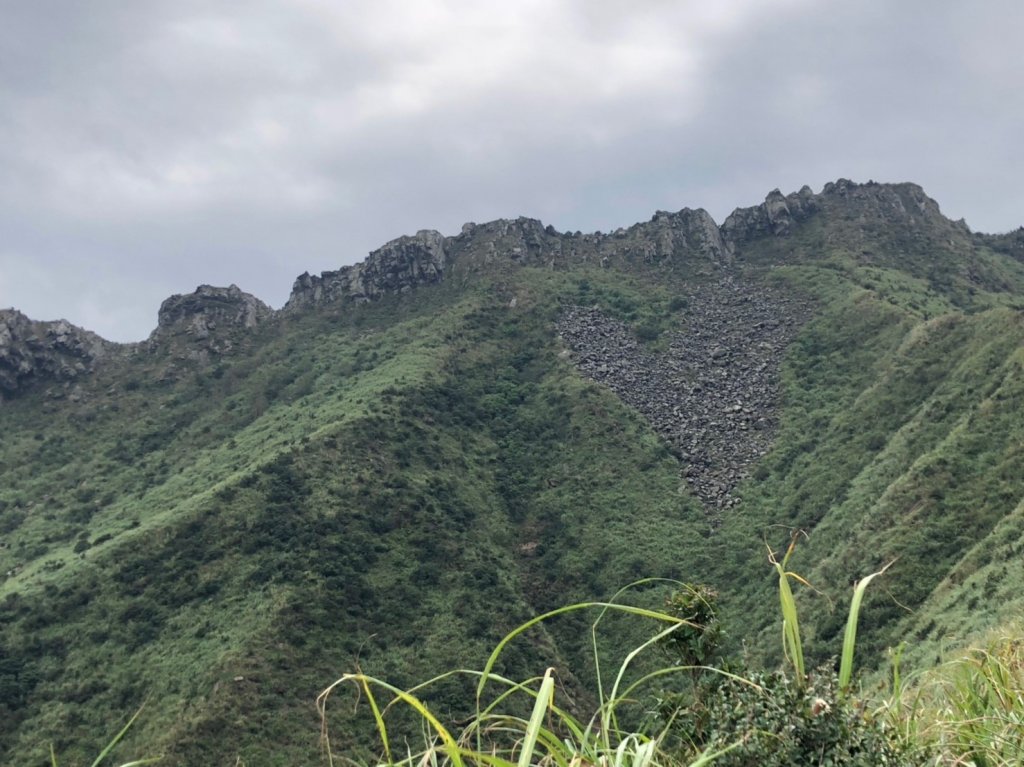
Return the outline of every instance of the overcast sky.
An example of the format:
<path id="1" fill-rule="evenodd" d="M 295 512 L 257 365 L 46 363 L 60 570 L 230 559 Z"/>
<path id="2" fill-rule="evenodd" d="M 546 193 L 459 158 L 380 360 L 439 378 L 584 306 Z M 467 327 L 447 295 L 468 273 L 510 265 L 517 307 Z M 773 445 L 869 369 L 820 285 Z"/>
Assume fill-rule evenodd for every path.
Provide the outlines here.
<path id="1" fill-rule="evenodd" d="M 757 204 L 775 186 L 786 192 L 839 179 L 919 182 L 951 218 L 964 217 L 975 231 L 1006 231 L 1024 224 L 1024 5 L 1018 0 L 494 0 L 0 0 L 0 307 L 14 306 L 35 319 L 65 318 L 113 340 L 141 340 L 154 328 L 160 301 L 203 284 L 236 284 L 277 308 L 284 304 L 295 276 L 353 263 L 387 240 L 425 227 L 454 235 L 463 222 L 527 215 L 564 230 L 605 231 L 646 219 L 656 210 L 705 207 L 720 223 L 734 207 Z"/>

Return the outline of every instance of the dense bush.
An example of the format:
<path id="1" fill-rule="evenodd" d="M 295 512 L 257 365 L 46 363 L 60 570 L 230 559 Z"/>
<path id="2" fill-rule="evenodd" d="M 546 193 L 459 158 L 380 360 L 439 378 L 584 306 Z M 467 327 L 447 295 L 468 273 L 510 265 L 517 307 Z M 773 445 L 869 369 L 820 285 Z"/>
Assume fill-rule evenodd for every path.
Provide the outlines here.
<path id="1" fill-rule="evenodd" d="M 742 679 L 714 674 L 702 685 L 700 699 L 671 713 L 671 732 L 682 761 L 697 752 L 728 750 L 713 762 L 721 767 L 791 767 L 795 765 L 827 765 L 831 767 L 869 767 L 924 764 L 925 760 L 901 741 L 884 717 L 872 715 L 863 701 L 840 692 L 837 677 L 831 666 L 823 666 L 808 675 L 804 684 L 797 683 L 792 676 L 782 671 L 744 672 Z"/>

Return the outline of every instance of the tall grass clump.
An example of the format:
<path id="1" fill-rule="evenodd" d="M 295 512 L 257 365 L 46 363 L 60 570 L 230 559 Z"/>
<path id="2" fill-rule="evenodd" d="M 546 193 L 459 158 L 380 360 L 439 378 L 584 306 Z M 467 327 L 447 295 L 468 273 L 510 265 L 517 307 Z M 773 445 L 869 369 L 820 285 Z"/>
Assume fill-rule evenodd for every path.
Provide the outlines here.
<path id="1" fill-rule="evenodd" d="M 912 687 L 899 691 L 893 718 L 907 728 L 908 736 L 936 754 L 935 763 L 939 765 L 972 765 L 976 767 L 1005 767 L 1024 764 L 1024 625 L 1014 623 L 991 634 L 978 645 L 963 651 L 958 657 L 920 675 Z"/>
<path id="2" fill-rule="evenodd" d="M 696 625 L 678 616 L 615 602 L 586 602 L 563 607 L 532 619 L 509 633 L 497 644 L 482 670 L 452 670 L 406 691 L 362 673 L 345 674 L 321 693 L 317 703 L 324 723 L 323 742 L 329 764 L 336 764 L 326 723 L 328 700 L 339 686 L 352 683 L 368 703 L 381 746 L 379 763 L 389 765 L 447 767 L 486 765 L 490 767 L 527 767 L 531 765 L 619 767 L 654 767 L 680 764 L 663 746 L 667 727 L 630 727 L 623 724 L 623 709 L 638 702 L 638 695 L 660 678 L 688 671 L 694 667 L 668 666 L 630 676 L 636 659 L 681 629 Z M 543 621 L 580 610 L 599 611 L 590 631 L 597 659 L 597 627 L 607 614 L 617 612 L 649 619 L 662 626 L 655 635 L 625 655 L 608 690 L 603 688 L 599 661 L 595 660 L 598 705 L 588 718 L 562 707 L 556 699 L 556 676 L 551 667 L 540 676 L 518 683 L 493 671 L 501 655 L 512 640 Z M 432 686 L 458 676 L 474 682 L 476 712 L 467 722 L 446 725 L 422 700 Z M 409 707 L 421 718 L 425 735 L 421 748 L 399 750 L 388 731 L 387 715 L 398 706 Z M 706 764 L 738 743 L 699 754 L 688 763 L 696 766 Z M 735 674 L 719 671 L 739 684 L 749 684 Z"/>
<path id="3" fill-rule="evenodd" d="M 768 558 L 778 577 L 779 612 L 782 626 L 782 648 L 788 667 L 775 670 L 751 669 L 735 659 L 721 659 L 726 668 L 738 668 L 747 684 L 737 686 L 732 678 L 700 675 L 690 689 L 665 696 L 659 707 L 662 718 L 672 722 L 668 738 L 683 764 L 691 754 L 731 745 L 715 762 L 724 767 L 787 767 L 791 765 L 912 765 L 924 762 L 886 715 L 887 708 L 870 705 L 853 685 L 853 666 L 858 621 L 864 592 L 871 581 L 887 568 L 857 582 L 850 607 L 838 673 L 832 664 L 807 669 L 793 584 L 811 585 L 789 567 L 798 540 L 795 534 L 782 557 L 769 549 Z"/>
<path id="4" fill-rule="evenodd" d="M 660 611 L 611 602 L 573 604 L 530 620 L 500 640 L 482 670 L 454 670 L 405 691 L 361 672 L 344 675 L 321 694 L 317 702 L 324 723 L 323 740 L 329 764 L 335 764 L 327 724 L 327 702 L 339 686 L 352 684 L 369 707 L 381 749 L 377 763 L 403 766 L 574 767 L 679 767 L 700 765 L 784 767 L 791 765 L 925 765 L 924 750 L 911 748 L 904 728 L 895 726 L 886 706 L 870 706 L 852 685 L 857 623 L 865 589 L 887 567 L 859 581 L 854 590 L 838 673 L 832 666 L 805 669 L 792 582 L 807 583 L 787 567 L 795 547 L 795 537 L 781 560 L 771 551 L 768 558 L 778 574 L 784 648 L 790 669 L 752 670 L 741 661 L 721 655 L 722 631 L 713 588 L 680 584 Z M 555 669 L 520 683 L 495 673 L 497 660 L 511 641 L 544 620 L 578 610 L 599 610 L 591 631 L 597 684 L 597 707 L 584 717 L 556 693 Z M 603 617 L 613 611 L 653 620 L 661 629 L 626 655 L 606 690 L 598 659 L 596 629 Z M 474 715 L 464 722 L 446 723 L 424 702 L 432 685 L 461 676 L 475 685 Z M 389 717 L 399 706 L 413 710 L 422 723 L 424 738 L 419 748 L 398 747 L 389 730 Z M 635 661 L 655 647 L 663 653 L 658 667 L 636 670 Z"/>

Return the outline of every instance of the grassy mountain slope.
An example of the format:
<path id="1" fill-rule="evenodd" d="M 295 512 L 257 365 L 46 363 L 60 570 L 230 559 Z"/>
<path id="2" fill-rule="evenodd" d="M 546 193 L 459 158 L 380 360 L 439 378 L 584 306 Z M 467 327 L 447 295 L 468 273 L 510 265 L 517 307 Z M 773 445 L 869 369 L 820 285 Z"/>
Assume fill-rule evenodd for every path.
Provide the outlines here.
<path id="1" fill-rule="evenodd" d="M 900 640 L 914 640 L 916 661 L 930 663 L 950 636 L 960 639 L 1020 612 L 1023 476 L 1021 472 L 1024 265 L 999 245 L 941 217 L 912 186 L 865 186 L 818 195 L 771 231 L 761 210 L 736 212 L 745 233 L 726 248 L 702 216 L 663 217 L 603 239 L 487 225 L 451 246 L 458 259 L 441 282 L 363 304 L 335 302 L 286 313 L 231 336 L 230 354 L 196 354 L 186 339 L 167 337 L 115 356 L 72 387 L 39 383 L 0 405 L 0 607 L 0 763 L 45 764 L 50 741 L 68 761 L 85 761 L 143 700 L 146 710 L 119 754 L 166 751 L 174 764 L 311 764 L 319 761 L 314 695 L 342 672 L 358 666 L 402 686 L 452 667 L 479 666 L 494 641 L 529 616 L 574 600 L 601 597 L 644 575 L 714 584 L 734 640 L 771 663 L 777 651 L 773 583 L 764 548 L 788 540 L 791 527 L 809 532 L 794 566 L 825 594 L 843 601 L 851 580 L 899 557 L 865 607 L 861 647 L 870 664 Z M 686 466 L 641 416 L 577 370 L 556 335 L 555 322 L 567 306 L 592 305 L 633 329 L 651 355 L 670 353 L 669 338 L 694 323 L 680 298 L 721 272 L 808 298 L 815 310 L 782 357 L 778 431 L 770 450 L 736 489 L 737 506 L 707 512 L 681 478 Z M 523 677 L 555 664 L 569 693 L 582 701 L 588 694 L 588 621 L 566 617 L 528 635 L 505 655 L 506 671 Z M 802 594 L 812 655 L 837 653 L 843 610 L 830 613 L 825 598 Z M 358 755 L 371 741 L 364 725 L 337 706 L 334 748 Z M 455 686 L 438 688 L 430 704 L 457 716 L 467 697 Z M 609 652 L 629 646 L 649 627 L 625 623 L 609 641 Z"/>
<path id="2" fill-rule="evenodd" d="M 0 411 L 11 439 L 4 442 L 5 570 L 26 563 L 4 585 L 4 761 L 43 761 L 50 740 L 70 759 L 96 749 L 118 717 L 148 699 L 147 713 L 125 748 L 168 749 L 177 763 L 302 763 L 316 760 L 318 727 L 312 703 L 318 689 L 355 664 L 402 682 L 485 656 L 489 644 L 522 619 L 565 599 L 606 593 L 647 572 L 679 573 L 675 553 L 688 533 L 679 521 L 702 512 L 679 492 L 678 466 L 658 439 L 608 392 L 581 380 L 563 359 L 550 332 L 558 288 L 546 274 L 521 271 L 518 306 L 510 309 L 507 289 L 483 284 L 468 292 L 443 289 L 346 313 L 310 315 L 253 340 L 253 355 L 209 369 L 177 369 L 176 380 L 157 384 L 150 359 L 131 359 L 97 379 L 73 407 L 61 409 L 37 392 Z M 531 640 L 562 665 L 580 665 L 581 646 L 568 626 L 560 642 L 542 635 Z M 646 508 L 643 524 L 633 525 L 632 510 L 641 496 Z M 630 297 L 606 279 L 610 295 L 640 301 L 639 290 Z M 521 670 L 533 670 L 534 658 L 520 654 Z"/>

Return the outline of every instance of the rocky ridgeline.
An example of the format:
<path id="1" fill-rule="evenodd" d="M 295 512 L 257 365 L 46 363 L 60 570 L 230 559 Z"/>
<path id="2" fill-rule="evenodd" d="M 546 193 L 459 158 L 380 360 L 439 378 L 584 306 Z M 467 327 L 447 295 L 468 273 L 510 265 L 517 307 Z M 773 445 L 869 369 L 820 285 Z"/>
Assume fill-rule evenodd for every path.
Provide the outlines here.
<path id="1" fill-rule="evenodd" d="M 559 232 L 535 219 L 500 220 L 480 225 L 470 223 L 463 226 L 462 233 L 448 242 L 455 259 L 490 261 L 507 258 L 513 262 L 549 266 L 589 263 L 604 266 L 626 262 L 662 263 L 671 262 L 721 265 L 731 260 L 731 253 L 711 215 L 702 209 L 684 209 L 676 213 L 657 211 L 651 220 L 609 233 Z"/>
<path id="2" fill-rule="evenodd" d="M 871 181 L 861 184 L 845 179 L 839 179 L 824 186 L 821 194 L 813 197 L 817 208 L 833 213 L 841 212 L 836 208 L 842 208 L 847 214 L 862 218 L 873 216 L 887 219 L 892 222 L 914 225 L 926 220 L 951 223 L 941 213 L 938 203 L 927 195 L 919 185 L 911 183 L 888 184 Z"/>
<path id="3" fill-rule="evenodd" d="M 362 303 L 374 300 L 388 294 L 404 293 L 420 285 L 438 282 L 443 278 L 446 264 L 446 238 L 434 230 L 423 230 L 412 236 L 404 236 L 390 242 L 369 254 L 365 261 L 333 271 L 322 272 L 319 277 L 304 273 L 296 279 L 285 309 L 295 309 L 320 304 L 347 301 Z"/>
<path id="4" fill-rule="evenodd" d="M 794 226 L 814 214 L 819 208 L 819 200 L 807 185 L 798 192 L 784 197 L 777 188 L 768 194 L 764 203 L 753 207 L 736 209 L 726 219 L 721 228 L 722 235 L 732 250 L 737 244 L 765 235 L 784 236 L 789 235 Z"/>
<path id="5" fill-rule="evenodd" d="M 762 237 L 784 238 L 816 214 L 823 213 L 834 220 L 849 220 L 860 226 L 866 222 L 899 223 L 914 226 L 926 220 L 948 227 L 954 225 L 942 216 L 936 203 L 915 184 L 858 184 L 842 178 L 828 185 L 817 195 L 808 186 L 787 196 L 774 189 L 760 205 L 735 210 L 720 228 L 706 210 L 685 208 L 675 213 L 658 211 L 650 220 L 608 233 L 559 232 L 533 218 L 502 219 L 483 224 L 467 223 L 455 237 L 446 237 L 429 229 L 390 242 L 370 254 L 363 262 L 315 276 L 305 272 L 296 279 L 285 310 L 295 310 L 323 304 L 362 303 L 442 281 L 453 270 L 471 271 L 495 262 L 555 267 L 584 263 L 613 266 L 639 262 L 706 276 L 728 268 L 746 243 Z"/>
<path id="6" fill-rule="evenodd" d="M 30 380 L 41 379 L 67 384 L 92 371 L 96 363 L 110 353 L 117 345 L 104 340 L 95 334 L 77 327 L 63 320 L 48 322 L 34 321 L 14 309 L 0 310 L 0 400 L 12 396 Z"/>
<path id="7" fill-rule="evenodd" d="M 730 492 L 754 464 L 767 451 L 777 424 L 780 363 L 784 349 L 810 315 L 810 308 L 803 300 L 761 285 L 751 285 L 727 276 L 702 286 L 689 295 L 684 329 L 673 334 L 666 352 L 654 354 L 643 347 L 627 326 L 595 308 L 575 307 L 566 310 L 556 326 L 575 363 L 586 376 L 607 386 L 644 416 L 670 444 L 683 463 L 684 479 L 713 515 L 737 502 Z"/>
<path id="8" fill-rule="evenodd" d="M 649 221 L 610 233 L 562 233 L 531 218 L 502 219 L 482 224 L 466 223 L 458 236 L 446 237 L 431 229 L 393 240 L 371 254 L 361 263 L 317 275 L 303 274 L 296 279 L 285 310 L 292 311 L 325 304 L 366 303 L 390 295 L 406 293 L 418 287 L 442 281 L 454 267 L 469 272 L 498 262 L 512 265 L 555 266 L 589 263 L 605 266 L 638 260 L 647 263 L 694 263 L 717 266 L 730 262 L 732 253 L 711 216 L 704 210 L 683 209 L 677 213 L 659 212 Z"/>
<path id="9" fill-rule="evenodd" d="M 168 343 L 181 342 L 195 356 L 205 357 L 211 354 L 224 354 L 231 351 L 238 332 L 251 329 L 273 316 L 274 312 L 268 305 L 234 285 L 225 288 L 203 285 L 190 294 L 173 295 L 162 303 L 158 315 L 158 326 L 150 336 L 149 344 L 152 349 Z"/>
<path id="10" fill-rule="evenodd" d="M 728 273 L 735 260 L 742 257 L 745 244 L 762 237 L 785 238 L 812 215 L 825 214 L 832 229 L 853 228 L 851 242 L 873 227 L 882 229 L 895 222 L 897 234 L 913 227 L 935 252 L 969 233 L 965 225 L 945 219 L 934 202 L 915 184 L 858 184 L 841 178 L 816 195 L 807 187 L 787 196 L 774 189 L 760 205 L 735 210 L 720 228 L 704 209 L 655 213 L 651 220 L 609 233 L 561 233 L 535 219 L 523 218 L 465 225 L 460 234 L 449 238 L 429 229 L 394 240 L 371 253 L 363 262 L 315 276 L 305 273 L 297 278 L 284 311 L 298 311 L 321 305 L 363 303 L 439 282 L 454 272 L 468 274 L 494 262 L 554 267 L 585 263 L 608 267 L 642 263 L 694 277 L 715 278 Z M 220 288 L 203 285 L 192 294 L 172 296 L 161 305 L 158 326 L 144 347 L 153 352 L 169 349 L 176 358 L 201 360 L 231 351 L 245 332 L 276 314 L 268 306 L 236 287 Z M 0 390 L 9 395 L 33 380 L 45 378 L 67 381 L 88 371 L 110 348 L 138 349 L 140 345 L 118 346 L 67 323 L 36 323 L 9 309 L 0 324 Z M 1019 253 L 1019 238 L 991 238 L 990 246 Z M 893 242 L 892 252 L 899 253 L 900 242 Z"/>

